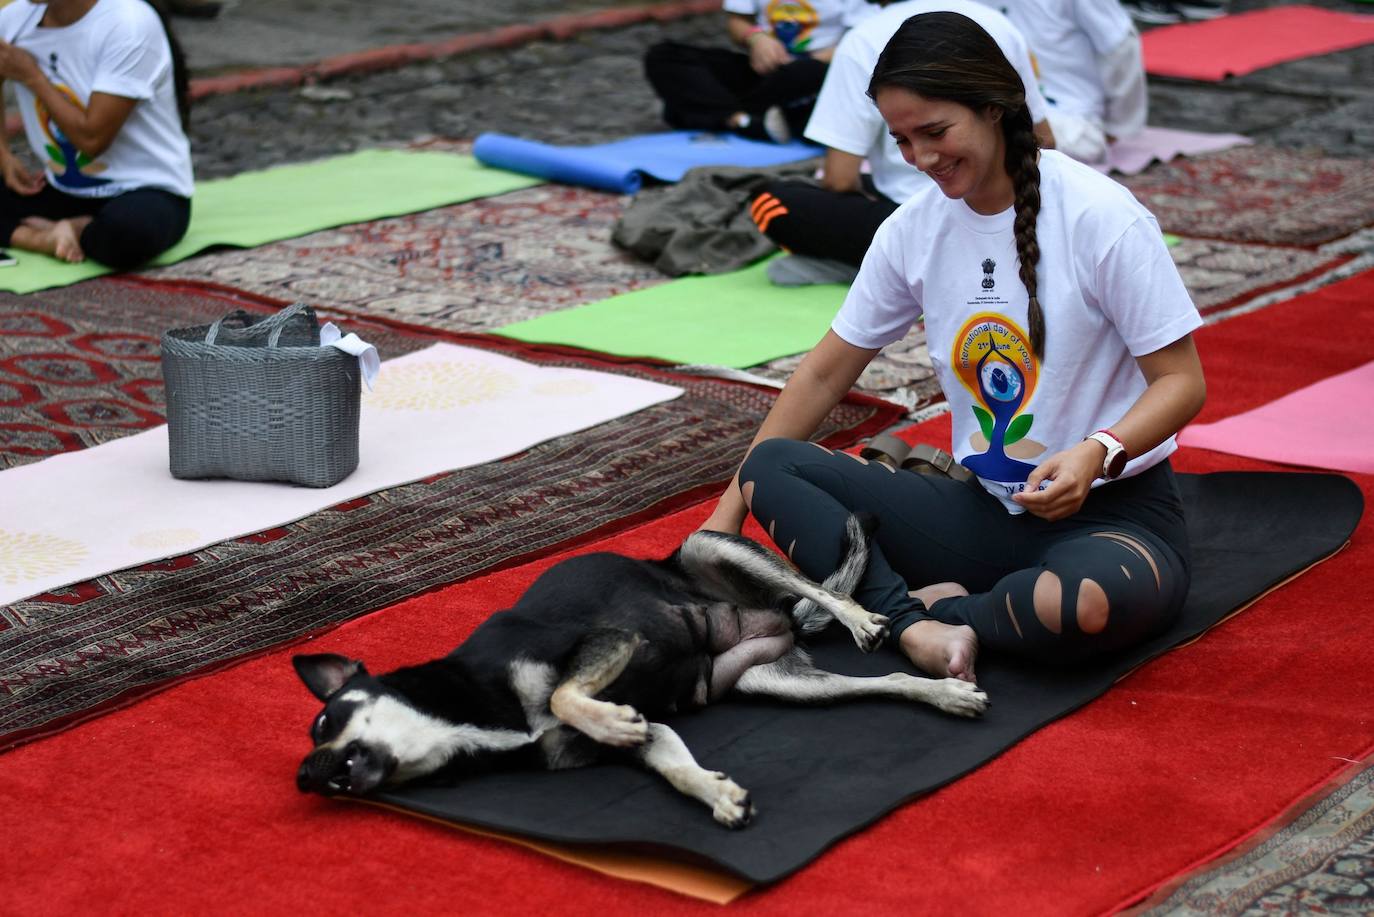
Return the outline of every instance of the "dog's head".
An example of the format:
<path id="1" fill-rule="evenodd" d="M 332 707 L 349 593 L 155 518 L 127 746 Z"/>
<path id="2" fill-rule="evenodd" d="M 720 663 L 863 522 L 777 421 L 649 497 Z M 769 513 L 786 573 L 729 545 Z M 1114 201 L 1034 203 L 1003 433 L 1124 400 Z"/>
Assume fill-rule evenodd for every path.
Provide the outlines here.
<path id="1" fill-rule="evenodd" d="M 409 707 L 369 675 L 362 663 L 333 653 L 293 656 L 293 665 L 308 689 L 326 705 L 309 727 L 314 748 L 302 762 L 297 775 L 297 786 L 304 793 L 364 795 L 395 776 L 402 761 L 396 740 Z"/>

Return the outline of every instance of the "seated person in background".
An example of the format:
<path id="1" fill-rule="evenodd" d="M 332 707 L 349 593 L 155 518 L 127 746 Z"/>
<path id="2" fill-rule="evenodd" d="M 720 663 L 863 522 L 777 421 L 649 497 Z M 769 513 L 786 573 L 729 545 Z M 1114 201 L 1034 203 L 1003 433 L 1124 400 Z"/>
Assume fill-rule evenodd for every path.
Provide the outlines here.
<path id="1" fill-rule="evenodd" d="M 1049 120 L 1058 150 L 1089 164 L 1105 164 L 1109 143 L 1141 132 L 1145 126 L 1147 111 L 1147 88 L 1140 37 L 1129 16 L 1117 3 L 1100 0 L 981 0 L 1003 12 L 1024 35 L 1037 64 L 1041 91 L 1049 105 Z"/>
<path id="2" fill-rule="evenodd" d="M 794 256 L 769 263 L 769 275 L 779 284 L 850 281 L 881 222 L 931 179 L 905 161 L 867 92 L 873 69 L 884 47 L 907 19 L 923 12 L 957 12 L 975 21 L 992 36 L 1026 85 L 1027 103 L 1042 147 L 1053 147 L 1053 137 L 1046 122 L 1048 107 L 1038 90 L 1026 41 L 1006 16 L 973 0 L 908 0 L 892 3 L 852 28 L 838 46 L 804 136 L 827 147 L 821 187 L 801 181 L 773 181 L 755 200 L 751 209 L 760 231 Z M 865 157 L 871 166 L 871 178 L 860 173 Z"/>
<path id="3" fill-rule="evenodd" d="M 119 270 L 144 263 L 178 242 L 188 229 L 193 181 L 189 143 L 184 128 L 187 109 L 187 76 L 181 52 L 160 13 L 145 0 L 17 0 L 0 10 L 0 78 L 13 82 L 28 141 L 36 157 L 47 164 L 43 174 L 31 174 L 9 149 L 8 139 L 0 143 L 0 167 L 5 183 L 0 190 L 0 245 L 48 254 L 73 263 L 89 258 Z"/>
<path id="4" fill-rule="evenodd" d="M 730 130 L 748 138 L 783 143 L 802 132 L 836 44 L 848 26 L 869 11 L 865 0 L 724 0 L 729 38 L 745 52 L 719 48 L 704 48 L 668 41 L 652 46 L 645 56 L 645 75 L 664 104 L 664 121 L 678 129 L 718 131 Z"/>

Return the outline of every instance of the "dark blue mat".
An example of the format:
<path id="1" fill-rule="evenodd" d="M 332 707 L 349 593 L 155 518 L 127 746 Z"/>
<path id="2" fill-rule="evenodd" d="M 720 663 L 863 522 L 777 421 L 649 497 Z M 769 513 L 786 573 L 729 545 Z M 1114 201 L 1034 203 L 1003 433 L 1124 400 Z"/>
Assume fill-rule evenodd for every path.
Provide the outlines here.
<path id="1" fill-rule="evenodd" d="M 611 143 L 591 146 L 557 146 L 496 133 L 482 133 L 475 142 L 472 154 L 484 164 L 553 181 L 628 194 L 638 192 L 646 175 L 663 182 L 678 182 L 691 167 L 710 166 L 769 167 L 819 156 L 823 148 L 796 141 L 786 144 L 758 142 L 731 135 L 689 131 L 679 131 L 633 137 Z"/>

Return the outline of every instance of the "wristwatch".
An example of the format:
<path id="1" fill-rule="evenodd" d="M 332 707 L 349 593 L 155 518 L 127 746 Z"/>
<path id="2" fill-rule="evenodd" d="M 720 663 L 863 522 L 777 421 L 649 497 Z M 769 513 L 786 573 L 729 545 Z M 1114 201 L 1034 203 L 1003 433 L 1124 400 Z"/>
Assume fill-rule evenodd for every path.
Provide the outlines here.
<path id="1" fill-rule="evenodd" d="M 1107 449 L 1099 477 L 1109 480 L 1117 478 L 1123 471 L 1129 459 L 1123 443 L 1109 430 L 1103 429 L 1089 435 L 1086 439 L 1096 441 Z"/>

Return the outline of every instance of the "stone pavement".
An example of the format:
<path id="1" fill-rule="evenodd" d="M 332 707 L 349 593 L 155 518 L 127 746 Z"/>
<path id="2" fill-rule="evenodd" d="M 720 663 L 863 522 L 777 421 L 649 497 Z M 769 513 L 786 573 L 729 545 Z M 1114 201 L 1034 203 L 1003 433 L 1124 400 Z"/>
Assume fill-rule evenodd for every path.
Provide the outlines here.
<path id="1" fill-rule="evenodd" d="M 461 0 L 411 0 L 402 4 L 369 2 L 365 0 L 224 0 L 222 12 L 213 20 L 176 18 L 175 27 L 192 58 L 197 74 L 215 74 L 251 68 L 302 66 L 330 57 L 360 52 L 384 46 L 434 41 L 459 34 L 533 22 L 595 10 L 646 6 L 646 0 Z"/>
<path id="2" fill-rule="evenodd" d="M 213 178 L 249 169 L 430 136 L 469 138 L 489 129 L 555 142 L 590 143 L 663 128 L 654 97 L 642 77 L 640 56 L 651 43 L 665 39 L 719 43 L 724 29 L 719 15 L 699 15 L 608 30 L 585 31 L 565 41 L 538 41 L 510 49 L 470 53 L 379 72 L 346 75 L 302 87 L 251 90 L 203 97 L 194 109 L 192 134 L 198 178 Z M 614 0 L 513 0 L 505 4 L 478 4 L 460 0 L 433 0 L 382 6 L 362 0 L 230 0 L 217 20 L 174 19 L 197 75 L 217 74 L 234 67 L 301 66 L 346 52 L 364 51 L 399 42 L 436 41 L 457 34 L 615 5 Z M 1333 156 L 1374 156 L 1374 45 L 1279 66 L 1217 84 L 1151 78 L 1151 124 L 1185 129 L 1238 132 L 1278 145 L 1321 148 Z M 1325 8 L 1369 14 L 1372 6 L 1347 0 L 1308 0 Z M 1233 0 L 1235 12 L 1283 4 L 1278 0 Z"/>

